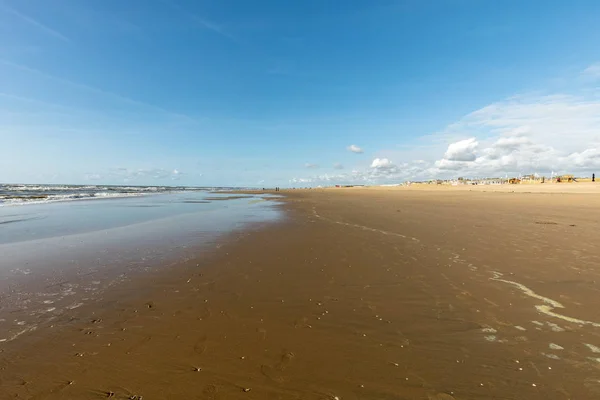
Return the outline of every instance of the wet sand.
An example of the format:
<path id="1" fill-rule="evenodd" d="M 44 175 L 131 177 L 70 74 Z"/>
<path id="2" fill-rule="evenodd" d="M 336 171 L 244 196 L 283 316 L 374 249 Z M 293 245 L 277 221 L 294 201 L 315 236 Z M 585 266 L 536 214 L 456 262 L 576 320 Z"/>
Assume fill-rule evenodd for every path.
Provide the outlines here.
<path id="1" fill-rule="evenodd" d="M 58 202 L 47 204 L 30 204 L 19 206 L 0 206 L 0 221 L 10 222 L 0 227 L 0 344 L 17 340 L 23 335 L 34 330 L 41 330 L 60 319 L 65 312 L 76 318 L 80 317 L 73 310 L 103 298 L 106 289 L 137 279 L 138 275 L 155 272 L 202 254 L 205 247 L 210 248 L 214 240 L 233 231 L 240 231 L 257 222 L 277 221 L 282 213 L 266 196 L 248 196 L 216 202 L 207 200 L 207 192 L 167 193 L 151 196 Z M 227 198 L 213 192 L 211 198 Z"/>
<path id="2" fill-rule="evenodd" d="M 599 264 L 600 197 L 592 194 L 551 194 L 400 190 L 313 190 L 283 192 L 287 220 L 252 231 L 231 235 L 197 258 L 110 289 L 101 301 L 81 307 L 71 317 L 67 312 L 58 327 L 30 332 L 13 342 L 0 344 L 0 399 L 73 399 L 141 396 L 145 399 L 476 399 L 600 399 L 600 349 Z"/>

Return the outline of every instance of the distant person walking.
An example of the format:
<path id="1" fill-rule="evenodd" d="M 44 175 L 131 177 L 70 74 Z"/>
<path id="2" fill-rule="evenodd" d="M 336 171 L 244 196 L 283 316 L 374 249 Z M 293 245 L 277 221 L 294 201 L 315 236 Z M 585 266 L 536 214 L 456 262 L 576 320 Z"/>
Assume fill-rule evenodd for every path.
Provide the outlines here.
<path id="1" fill-rule="evenodd" d="M 592 182 L 595 182 L 595 172 L 592 176 Z"/>

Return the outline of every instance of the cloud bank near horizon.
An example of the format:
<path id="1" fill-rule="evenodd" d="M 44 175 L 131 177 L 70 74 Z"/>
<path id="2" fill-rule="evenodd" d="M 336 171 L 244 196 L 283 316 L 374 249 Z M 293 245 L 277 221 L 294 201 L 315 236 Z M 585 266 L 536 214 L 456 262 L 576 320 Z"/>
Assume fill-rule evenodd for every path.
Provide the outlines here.
<path id="1" fill-rule="evenodd" d="M 176 181 L 186 174 L 178 169 L 169 170 L 160 168 L 146 169 L 141 168 L 135 169 L 119 167 L 102 172 L 88 173 L 85 176 L 85 180 L 90 181 L 107 181 L 123 183 L 137 183 L 145 181 L 149 179 L 158 180 L 167 180 Z"/>
<path id="2" fill-rule="evenodd" d="M 577 94 L 529 95 L 515 96 L 483 107 L 465 116 L 441 131 L 422 138 L 430 146 L 429 157 L 423 160 L 409 160 L 390 157 L 374 157 L 370 164 L 342 174 L 324 174 L 290 180 L 291 184 L 301 184 L 319 185 L 353 183 L 377 184 L 394 183 L 413 180 L 450 179 L 462 176 L 475 178 L 515 176 L 532 173 L 543 175 L 570 173 L 578 175 L 589 175 L 600 170 L 600 91 L 593 85 Z M 589 78 L 594 75 L 597 65 L 595 64 L 582 72 L 581 76 Z"/>

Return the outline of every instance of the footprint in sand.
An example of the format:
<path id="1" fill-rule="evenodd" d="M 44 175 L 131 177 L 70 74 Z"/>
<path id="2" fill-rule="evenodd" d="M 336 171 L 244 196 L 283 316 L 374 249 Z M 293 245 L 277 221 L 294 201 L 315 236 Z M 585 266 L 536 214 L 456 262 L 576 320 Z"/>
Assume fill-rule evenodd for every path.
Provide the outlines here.
<path id="1" fill-rule="evenodd" d="M 286 381 L 284 374 L 285 371 L 289 365 L 295 357 L 294 353 L 290 352 L 285 352 L 281 355 L 280 360 L 277 364 L 273 366 L 261 365 L 261 373 L 268 378 L 276 382 L 282 383 Z"/>
<path id="2" fill-rule="evenodd" d="M 265 340 L 267 336 L 267 331 L 265 329 L 261 328 L 259 328 L 258 330 L 257 328 L 257 333 L 258 333 L 260 338 L 263 340 Z"/>
<path id="3" fill-rule="evenodd" d="M 597 377 L 594 377 L 590 378 L 586 378 L 584 381 L 584 387 L 586 387 L 586 389 L 592 393 L 596 394 L 600 394 L 600 379 L 595 378 Z"/>
<path id="4" fill-rule="evenodd" d="M 126 354 L 130 354 L 141 347 L 147 344 L 152 339 L 152 335 L 147 335 L 137 342 L 128 348 L 125 352 Z"/>
<path id="5" fill-rule="evenodd" d="M 294 326 L 296 328 L 309 328 L 312 326 L 308 323 L 309 321 L 310 320 L 306 317 L 303 317 L 295 321 Z"/>
<path id="6" fill-rule="evenodd" d="M 198 320 L 205 320 L 211 317 L 212 316 L 212 312 L 210 308 L 208 307 L 204 307 L 197 317 Z"/>
<path id="7" fill-rule="evenodd" d="M 219 391 L 218 387 L 216 385 L 210 384 L 204 388 L 202 392 L 203 396 L 203 398 L 210 400 L 217 400 L 220 398 Z"/>
<path id="8" fill-rule="evenodd" d="M 206 350 L 207 345 L 206 347 L 207 336 L 201 336 L 196 342 L 194 346 L 194 352 L 199 355 L 202 355 Z"/>

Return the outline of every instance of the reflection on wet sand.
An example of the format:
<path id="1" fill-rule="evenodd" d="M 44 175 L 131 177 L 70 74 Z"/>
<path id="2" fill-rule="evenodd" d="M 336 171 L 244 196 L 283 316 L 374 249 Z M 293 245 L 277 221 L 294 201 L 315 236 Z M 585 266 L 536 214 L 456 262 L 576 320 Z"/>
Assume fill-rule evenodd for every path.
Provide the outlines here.
<path id="1" fill-rule="evenodd" d="M 54 324 L 66 314 L 88 303 L 102 298 L 107 290 L 132 279 L 139 273 L 148 272 L 189 258 L 187 247 L 193 246 L 196 252 L 209 245 L 221 235 L 256 222 L 276 220 L 280 213 L 270 201 L 254 208 L 245 201 L 231 201 L 213 205 L 211 201 L 204 200 L 207 194 L 197 192 L 153 197 L 72 203 L 18 206 L 21 212 L 15 215 L 13 207 L 0 208 L 0 223 L 14 223 L 9 227 L 3 227 L 0 233 L 0 250 L 2 254 L 0 292 L 1 298 L 0 319 L 0 342 L 10 342 L 31 331 Z"/>

